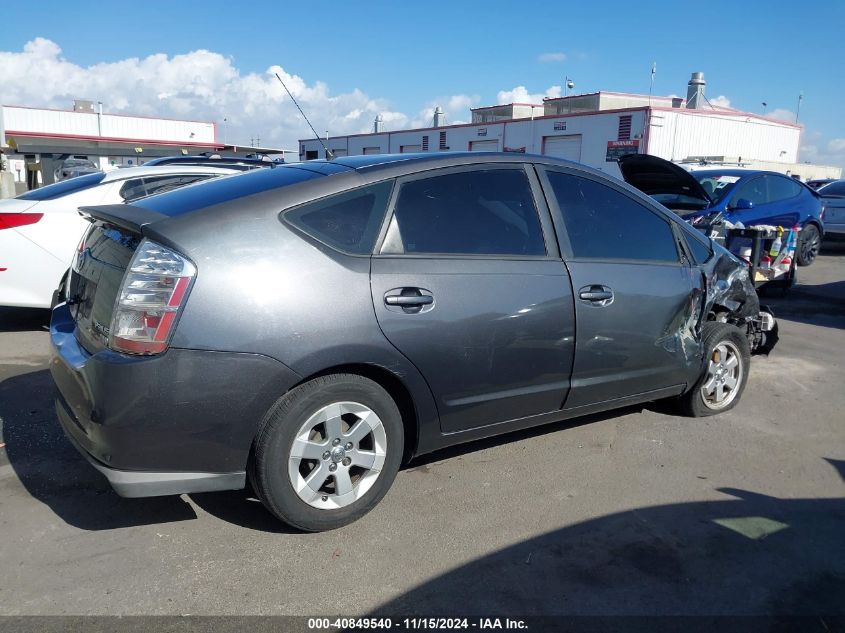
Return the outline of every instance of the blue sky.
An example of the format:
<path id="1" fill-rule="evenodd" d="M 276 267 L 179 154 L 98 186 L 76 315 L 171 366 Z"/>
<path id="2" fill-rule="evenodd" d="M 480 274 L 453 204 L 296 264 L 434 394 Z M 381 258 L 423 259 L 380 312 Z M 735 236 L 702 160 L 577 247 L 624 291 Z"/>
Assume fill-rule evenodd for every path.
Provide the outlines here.
<path id="1" fill-rule="evenodd" d="M 197 63 L 195 72 L 206 72 L 221 82 L 210 89 L 248 91 L 250 84 L 233 85 L 232 75 L 262 77 L 273 64 L 302 79 L 301 93 L 320 129 L 348 133 L 370 123 L 373 109 L 385 109 L 397 114 L 387 122 L 398 128 L 421 119 L 432 103 L 452 99 L 451 120 L 466 118 L 469 105 L 487 105 L 522 85 L 531 95 L 542 95 L 569 76 L 576 82 L 576 93 L 597 90 L 648 92 L 651 62 L 657 62 L 655 94 L 683 94 L 691 71 L 705 72 L 708 98 L 725 97 L 732 107 L 761 113 L 763 100 L 782 117 L 794 116 L 800 91 L 804 94 L 799 120 L 806 125 L 802 159 L 845 164 L 845 126 L 842 122 L 845 2 L 815 2 L 805 14 L 800 4 L 772 2 L 595 2 L 591 3 L 441 2 L 327 2 L 314 3 L 148 2 L 92 5 L 62 2 L 40 4 L 37 11 L 23 3 L 5 3 L 0 52 L 19 54 L 37 37 L 51 41 L 61 52 L 45 51 L 53 62 L 60 59 L 82 69 L 75 85 L 98 94 L 75 95 L 113 101 L 113 109 L 132 111 L 131 95 L 122 100 L 109 94 L 111 80 L 95 78 L 99 72 L 115 74 L 126 61 L 163 53 L 168 59 L 203 49 L 225 58 Z M 299 123 L 264 119 L 260 104 L 247 94 L 252 119 L 238 112 L 236 95 L 204 108 L 199 99 L 172 88 L 156 96 L 163 111 L 199 109 L 198 115 L 233 119 L 231 134 L 246 134 L 249 127 L 269 138 L 298 137 Z M 0 84 L 1 98 L 49 101 L 65 97 L 55 89 L 42 96 L 31 87 L 16 86 L 15 79 Z M 145 85 L 135 110 L 148 111 L 155 103 L 140 103 Z M 540 61 L 543 54 L 554 54 L 555 61 Z"/>

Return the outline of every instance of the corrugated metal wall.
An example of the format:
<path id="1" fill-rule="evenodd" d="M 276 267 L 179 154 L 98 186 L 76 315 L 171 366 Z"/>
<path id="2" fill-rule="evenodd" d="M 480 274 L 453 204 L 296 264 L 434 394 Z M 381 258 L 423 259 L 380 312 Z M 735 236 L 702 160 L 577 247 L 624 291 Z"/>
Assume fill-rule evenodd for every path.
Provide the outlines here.
<path id="1" fill-rule="evenodd" d="M 196 122 L 104 114 L 100 117 L 94 113 L 88 113 L 7 106 L 3 106 L 6 132 L 24 132 L 62 136 L 103 137 L 117 139 L 171 142 L 180 143 L 204 143 L 213 144 L 215 140 L 214 124 L 210 122 Z"/>
<path id="2" fill-rule="evenodd" d="M 800 129 L 749 116 L 723 116 L 712 114 L 654 109 L 649 126 L 648 153 L 670 160 L 681 160 L 694 156 L 727 156 L 794 164 L 798 159 Z"/>

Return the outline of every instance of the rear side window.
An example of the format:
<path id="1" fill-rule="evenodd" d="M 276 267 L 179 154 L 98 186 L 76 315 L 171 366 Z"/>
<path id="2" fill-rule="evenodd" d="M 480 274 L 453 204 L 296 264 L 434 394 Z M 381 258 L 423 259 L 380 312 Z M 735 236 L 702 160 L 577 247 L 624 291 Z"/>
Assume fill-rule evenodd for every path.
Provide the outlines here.
<path id="1" fill-rule="evenodd" d="M 676 242 L 669 222 L 628 196 L 602 184 L 583 178 L 559 172 L 547 172 L 550 183 L 563 217 L 573 253 L 576 258 L 641 260 L 648 261 L 679 262 Z"/>
<path id="2" fill-rule="evenodd" d="M 17 197 L 18 199 L 38 201 L 55 199 L 90 188 L 98 184 L 104 179 L 106 174 L 102 172 L 80 176 L 66 180 L 21 194 Z"/>
<path id="3" fill-rule="evenodd" d="M 544 239 L 537 210 L 528 178 L 522 169 L 492 169 L 459 172 L 409 181 L 402 185 L 395 207 L 394 216 L 386 243 L 386 252 L 441 254 L 545 256 L 546 252 Z"/>
<path id="4" fill-rule="evenodd" d="M 284 220 L 318 240 L 343 252 L 360 255 L 371 254 L 384 216 L 393 184 L 391 180 L 327 197 L 291 210 L 284 214 Z"/>
<path id="5" fill-rule="evenodd" d="M 694 264 L 702 264 L 709 260 L 712 255 L 712 250 L 710 240 L 705 236 L 685 223 L 679 223 L 678 225 L 683 233 Z"/>
<path id="6" fill-rule="evenodd" d="M 775 202 L 795 197 L 799 195 L 802 191 L 803 186 L 793 179 L 779 176 L 767 176 L 768 184 L 768 198 L 770 202 Z"/>

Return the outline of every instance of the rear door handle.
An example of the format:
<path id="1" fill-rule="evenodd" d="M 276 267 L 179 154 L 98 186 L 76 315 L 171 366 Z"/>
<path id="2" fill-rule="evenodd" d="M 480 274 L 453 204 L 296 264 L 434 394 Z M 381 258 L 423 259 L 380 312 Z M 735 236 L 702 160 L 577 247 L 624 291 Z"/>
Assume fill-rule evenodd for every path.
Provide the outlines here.
<path id="1" fill-rule="evenodd" d="M 428 305 L 432 304 L 434 300 L 433 296 L 429 295 L 389 295 L 385 297 L 385 303 L 392 306 L 413 307 Z"/>
<path id="2" fill-rule="evenodd" d="M 583 301 L 596 306 L 606 306 L 612 304 L 614 297 L 614 293 L 609 287 L 593 284 L 593 285 L 582 287 L 579 291 L 579 298 Z"/>

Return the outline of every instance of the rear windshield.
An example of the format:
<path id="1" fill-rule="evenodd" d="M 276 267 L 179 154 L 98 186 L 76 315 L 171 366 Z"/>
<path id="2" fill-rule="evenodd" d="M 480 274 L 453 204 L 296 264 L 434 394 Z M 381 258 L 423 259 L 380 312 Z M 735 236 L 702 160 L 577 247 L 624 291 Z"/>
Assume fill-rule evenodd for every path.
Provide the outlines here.
<path id="1" fill-rule="evenodd" d="M 17 196 L 18 199 L 39 201 L 50 200 L 74 193 L 94 186 L 98 184 L 104 179 L 106 174 L 103 171 L 91 174 L 85 175 L 69 179 L 37 189 L 33 190 Z"/>
<path id="2" fill-rule="evenodd" d="M 145 208 L 171 217 L 188 213 L 203 208 L 259 193 L 295 184 L 320 177 L 321 174 L 292 167 L 280 166 L 273 169 L 259 169 L 235 175 L 213 179 L 207 182 L 152 196 L 133 202 L 133 206 Z"/>

